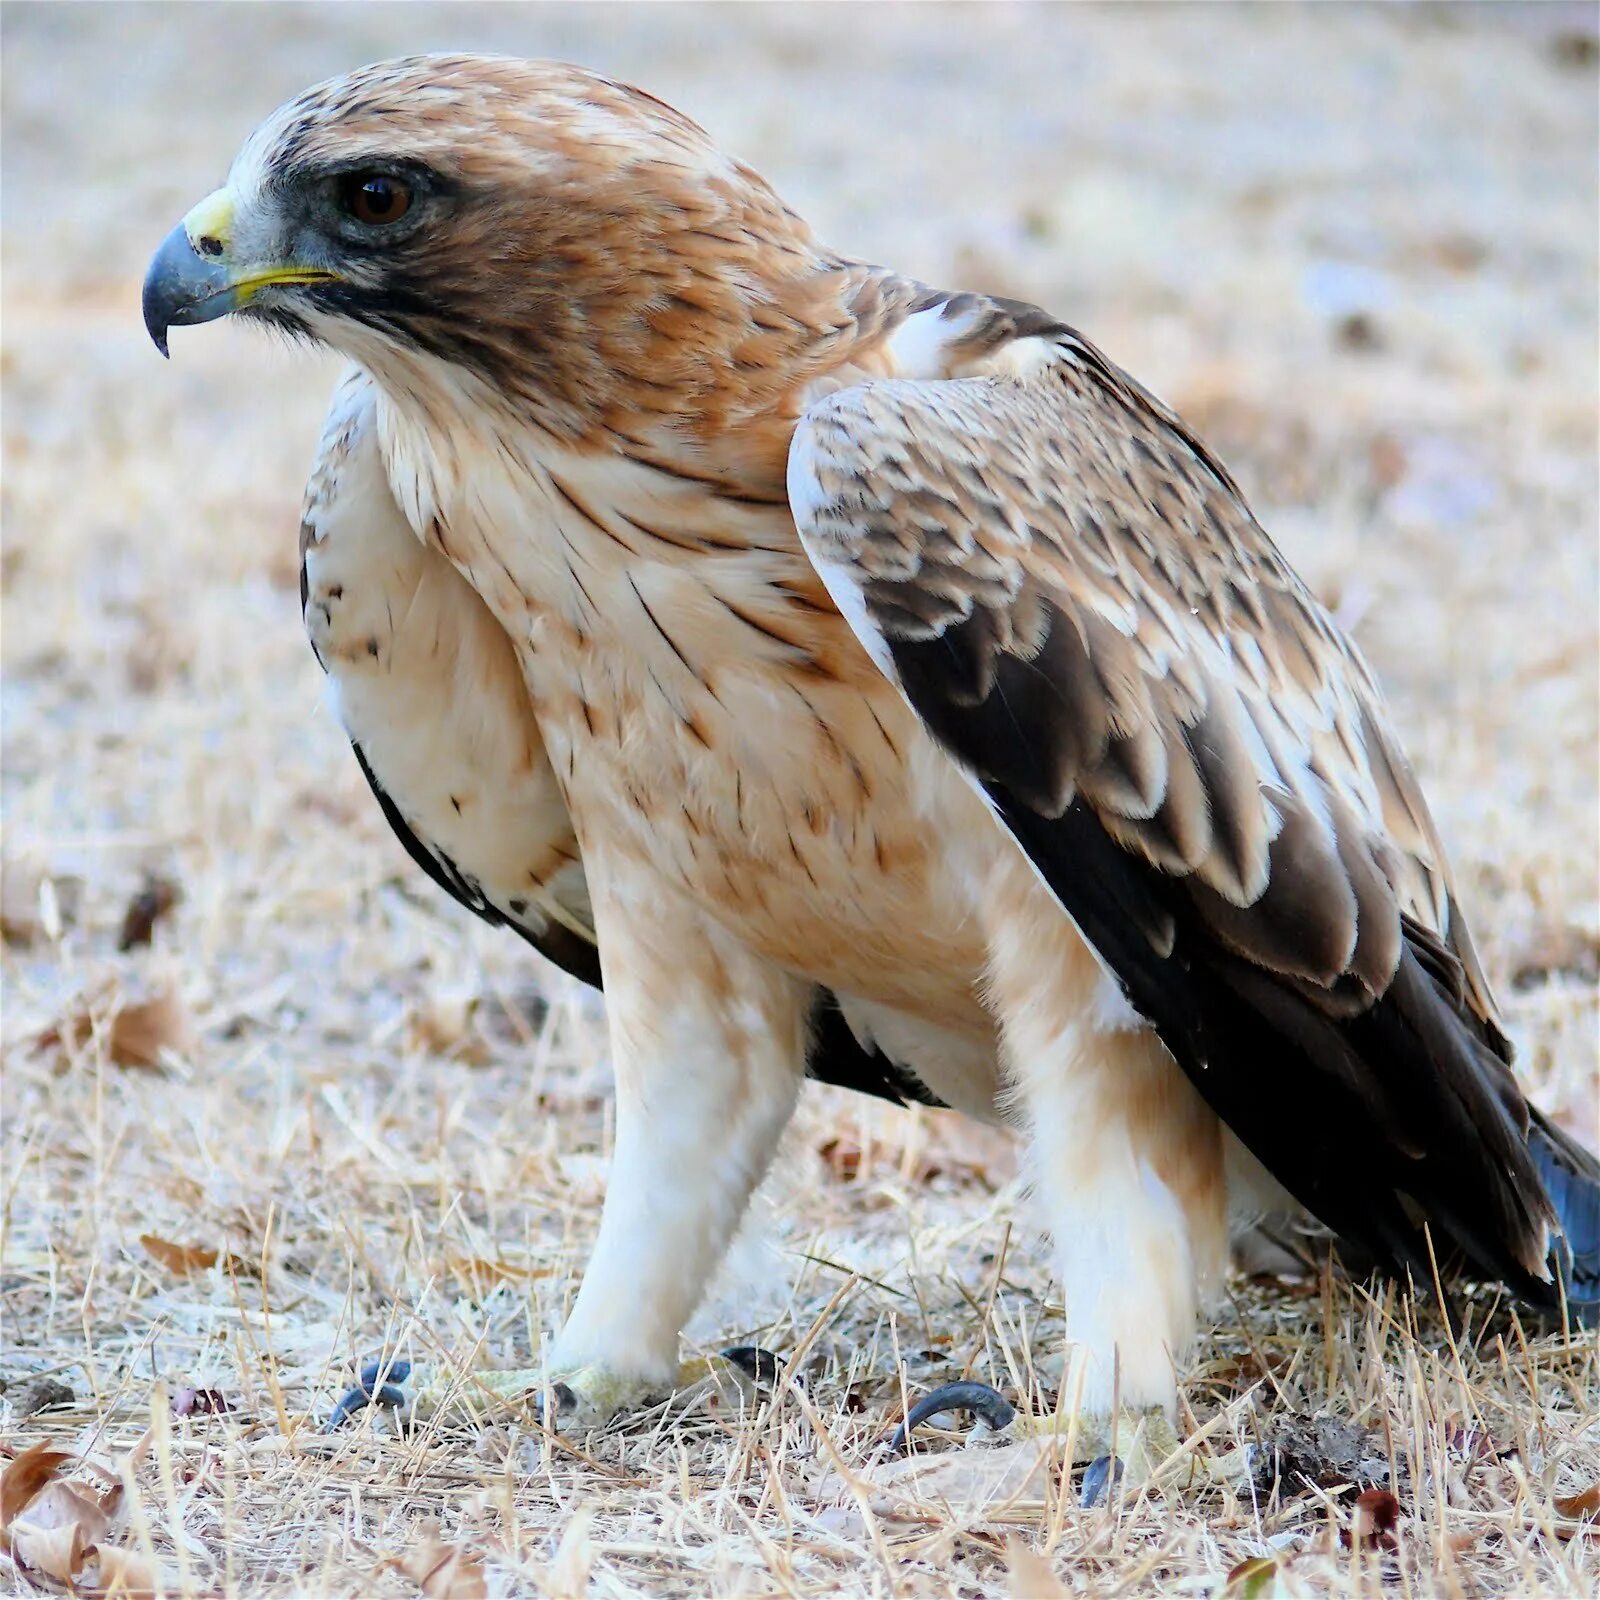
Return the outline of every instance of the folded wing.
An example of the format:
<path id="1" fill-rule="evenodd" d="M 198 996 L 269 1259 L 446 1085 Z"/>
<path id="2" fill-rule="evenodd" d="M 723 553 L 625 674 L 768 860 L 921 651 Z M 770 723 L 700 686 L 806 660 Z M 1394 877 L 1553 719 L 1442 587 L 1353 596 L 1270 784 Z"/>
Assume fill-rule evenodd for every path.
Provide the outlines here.
<path id="1" fill-rule="evenodd" d="M 1459 1247 L 1479 1269 L 1543 1298 L 1552 1206 L 1529 1148 L 1529 1110 L 1509 1071 L 1509 1050 L 1458 908 L 1435 830 L 1365 665 L 1254 521 L 1231 478 L 1174 416 L 1070 330 L 1027 308 L 994 305 L 986 322 L 962 303 L 968 376 L 869 383 L 828 396 L 803 417 L 790 457 L 789 492 L 806 550 L 864 645 L 987 799 L 995 815 L 1218 1113 L 1286 1187 L 1319 1218 L 1395 1267 L 1428 1279 L 1429 1241 Z"/>

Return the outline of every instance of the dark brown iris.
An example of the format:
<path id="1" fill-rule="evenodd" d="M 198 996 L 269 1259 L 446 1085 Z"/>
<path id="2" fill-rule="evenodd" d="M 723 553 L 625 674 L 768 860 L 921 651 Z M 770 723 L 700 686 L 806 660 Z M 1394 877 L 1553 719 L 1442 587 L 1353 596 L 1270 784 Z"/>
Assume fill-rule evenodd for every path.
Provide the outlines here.
<path id="1" fill-rule="evenodd" d="M 352 175 L 345 183 L 341 192 L 341 201 L 345 210 L 362 224 L 377 226 L 394 223 L 405 215 L 411 204 L 411 189 L 404 180 L 387 174 L 369 173 Z"/>

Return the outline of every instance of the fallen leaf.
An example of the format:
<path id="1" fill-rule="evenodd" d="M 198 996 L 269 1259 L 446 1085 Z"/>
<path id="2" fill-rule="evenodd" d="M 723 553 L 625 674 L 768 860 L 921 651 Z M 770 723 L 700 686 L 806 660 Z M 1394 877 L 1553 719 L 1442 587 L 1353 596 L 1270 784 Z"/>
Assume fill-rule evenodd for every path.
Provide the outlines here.
<path id="1" fill-rule="evenodd" d="M 86 1554 L 84 1530 L 75 1523 L 45 1528 L 20 1519 L 11 1529 L 10 1554 L 22 1570 L 37 1572 L 68 1585 L 74 1583 L 84 1563 Z"/>
<path id="2" fill-rule="evenodd" d="M 216 1415 L 229 1413 L 234 1409 L 220 1390 L 185 1387 L 176 1390 L 172 1395 L 170 1404 L 173 1415 L 180 1417 L 195 1415 Z"/>
<path id="3" fill-rule="evenodd" d="M 107 1531 L 111 1520 L 100 1497 L 83 1492 L 85 1487 L 54 1476 L 32 1498 L 9 1526 L 8 1548 L 17 1566 L 69 1585 L 76 1584 L 85 1563 Z"/>
<path id="4" fill-rule="evenodd" d="M 859 1144 L 852 1140 L 835 1137 L 827 1140 L 818 1147 L 818 1153 L 827 1164 L 834 1175 L 842 1181 L 852 1181 L 859 1175 L 863 1158 L 863 1152 Z"/>
<path id="5" fill-rule="evenodd" d="M 1064 1600 L 1073 1594 L 1058 1578 L 1048 1560 L 1016 1538 L 1007 1541 L 1004 1552 L 1008 1570 L 1009 1590 L 1012 1600 Z"/>
<path id="6" fill-rule="evenodd" d="M 1344 350 L 1362 353 L 1372 353 L 1382 350 L 1387 342 L 1381 324 L 1369 311 L 1354 311 L 1338 319 L 1334 326 L 1335 343 Z"/>
<path id="7" fill-rule="evenodd" d="M 170 625 L 168 617 L 146 605 L 136 608 L 140 628 L 127 649 L 124 664 L 128 686 L 138 694 L 151 694 L 188 672 L 192 665 L 192 644 L 188 635 Z"/>
<path id="8" fill-rule="evenodd" d="M 1252 1474 L 1257 1491 L 1268 1492 L 1279 1478 L 1290 1492 L 1300 1492 L 1306 1485 L 1329 1490 L 1344 1485 L 1409 1492 L 1408 1474 L 1403 1457 L 1397 1464 L 1392 1485 L 1387 1443 L 1381 1434 L 1337 1418 L 1287 1416 L 1268 1425 L 1260 1447 L 1252 1456 Z"/>
<path id="9" fill-rule="evenodd" d="M 1369 471 L 1373 482 L 1381 490 L 1390 490 L 1403 481 L 1407 474 L 1408 460 L 1404 444 L 1392 434 L 1384 432 L 1376 435 L 1369 441 L 1368 452 Z"/>
<path id="10" fill-rule="evenodd" d="M 472 1066 L 486 1065 L 493 1057 L 487 1040 L 476 1025 L 479 997 L 474 993 L 442 991 L 429 994 L 422 1002 L 409 1008 L 406 1019 L 409 1042 L 415 1047 Z"/>
<path id="11" fill-rule="evenodd" d="M 170 1588 L 160 1565 L 141 1552 L 118 1545 L 101 1544 L 94 1553 L 98 1580 L 96 1593 L 108 1596 L 134 1597 L 154 1594 Z"/>
<path id="12" fill-rule="evenodd" d="M 53 1447 L 48 1441 L 40 1441 L 16 1457 L 0 1476 L 0 1530 L 7 1528 L 13 1520 L 54 1476 L 59 1466 L 72 1458 L 70 1453 Z"/>
<path id="13" fill-rule="evenodd" d="M 53 1376 L 41 1376 L 27 1381 L 19 1386 L 12 1402 L 19 1417 L 31 1417 L 51 1407 L 72 1403 L 76 1396 L 70 1386 Z"/>
<path id="14" fill-rule="evenodd" d="M 181 1245 L 152 1234 L 142 1234 L 139 1241 L 146 1251 L 165 1268 L 179 1276 L 186 1276 L 193 1272 L 213 1268 L 219 1259 L 216 1249 Z"/>
<path id="15" fill-rule="evenodd" d="M 1222 1593 L 1224 1600 L 1272 1600 L 1277 1588 L 1277 1579 L 1281 1571 L 1278 1559 L 1271 1557 L 1256 1557 L 1240 1562 L 1227 1573 Z"/>
<path id="16" fill-rule="evenodd" d="M 192 1049 L 195 1037 L 186 1005 L 175 990 L 168 987 L 147 1000 L 117 1004 L 106 1023 L 108 1055 L 118 1065 L 146 1068 L 160 1067 L 167 1051 L 183 1056 Z M 35 1043 L 38 1048 L 58 1047 L 68 1051 L 79 1049 L 94 1036 L 96 1007 L 92 1002 L 36 1036 Z"/>
<path id="17" fill-rule="evenodd" d="M 170 878 L 153 874 L 147 875 L 142 886 L 130 900 L 124 914 L 118 945 L 119 952 L 126 952 L 151 943 L 156 924 L 180 903 L 182 896 L 178 884 Z"/>
<path id="18" fill-rule="evenodd" d="M 85 1492 L 89 1486 L 67 1480 L 58 1476 L 46 1484 L 16 1519 L 14 1528 L 20 1528 L 24 1523 L 39 1531 L 49 1531 L 70 1526 L 79 1528 L 83 1532 L 85 1543 L 93 1545 L 107 1530 L 110 1518 L 97 1493 Z"/>
<path id="19" fill-rule="evenodd" d="M 169 988 L 148 1000 L 123 1007 L 114 1014 L 110 1026 L 109 1053 L 113 1062 L 124 1066 L 158 1067 L 167 1051 L 179 1055 L 187 1054 L 193 1045 L 193 1030 L 187 1010 L 177 990 Z"/>
<path id="20" fill-rule="evenodd" d="M 426 1600 L 487 1600 L 488 1588 L 483 1564 L 480 1558 L 441 1541 L 429 1540 L 411 1556 L 400 1563 L 400 1569 L 417 1584 Z"/>
<path id="21" fill-rule="evenodd" d="M 1558 1496 L 1553 1499 L 1553 1505 L 1558 1515 L 1564 1518 L 1578 1520 L 1600 1517 L 1600 1480 L 1573 1496 Z"/>
<path id="22" fill-rule="evenodd" d="M 1551 56 L 1561 66 L 1580 70 L 1592 68 L 1600 57 L 1600 37 L 1593 32 L 1575 28 L 1557 33 L 1549 45 Z"/>
<path id="23" fill-rule="evenodd" d="M 1401 1507 L 1397 1498 L 1387 1490 L 1367 1489 L 1356 1498 L 1350 1529 L 1341 1529 L 1341 1542 L 1346 1548 L 1375 1549 L 1391 1552 L 1399 1548 L 1395 1533 L 1401 1514 Z"/>

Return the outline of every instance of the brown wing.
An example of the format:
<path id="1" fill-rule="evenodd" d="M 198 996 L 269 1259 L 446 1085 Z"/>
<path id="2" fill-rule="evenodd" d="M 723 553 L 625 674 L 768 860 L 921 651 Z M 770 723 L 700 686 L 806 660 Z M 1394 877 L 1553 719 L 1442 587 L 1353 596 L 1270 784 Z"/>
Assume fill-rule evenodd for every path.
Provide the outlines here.
<path id="1" fill-rule="evenodd" d="M 870 383 L 829 396 L 803 418 L 790 459 L 790 495 L 807 551 L 858 635 L 939 741 L 981 787 L 1001 821 L 1220 1115 L 1315 1215 L 1397 1266 L 1428 1271 L 1420 1220 L 1446 1232 L 1486 1271 L 1532 1285 L 1544 1274 L 1550 1208 L 1527 1148 L 1528 1110 L 1508 1068 L 1508 1048 L 1456 905 L 1436 833 L 1364 664 L 1254 521 L 1231 479 L 1176 418 L 1072 332 L 1010 307 L 994 312 L 1023 332 L 1008 343 L 965 334 L 993 376 Z"/>

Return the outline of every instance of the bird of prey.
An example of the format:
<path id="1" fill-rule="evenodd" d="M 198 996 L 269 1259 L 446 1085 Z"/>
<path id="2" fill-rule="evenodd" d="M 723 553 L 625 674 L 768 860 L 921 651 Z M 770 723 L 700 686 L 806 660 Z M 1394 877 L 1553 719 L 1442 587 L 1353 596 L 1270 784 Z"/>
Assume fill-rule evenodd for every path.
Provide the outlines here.
<path id="1" fill-rule="evenodd" d="M 828 249 L 758 175 L 651 94 L 572 66 L 457 54 L 387 61 L 310 89 L 269 117 L 155 255 L 143 293 L 147 327 L 164 352 L 169 328 L 236 313 L 346 354 L 303 516 L 303 616 L 339 716 L 386 817 L 418 864 L 458 900 L 605 992 L 617 1096 L 614 1164 L 592 1261 L 544 1376 L 570 1423 L 595 1423 L 676 1381 L 679 1337 L 810 1076 L 1012 1122 L 1025 1132 L 1065 1305 L 1065 1381 L 1084 1420 L 1171 1412 L 1177 1365 L 1225 1268 L 1230 1234 L 1265 1216 L 1313 1217 L 1381 1267 L 1431 1286 L 1436 1268 L 1503 1281 L 1528 1302 L 1592 1313 L 1600 1299 L 1600 1163 L 1527 1103 L 1434 826 L 1368 666 L 1255 521 L 1231 473 L 1181 419 L 1070 326 L 1034 306 L 940 290 Z"/>

